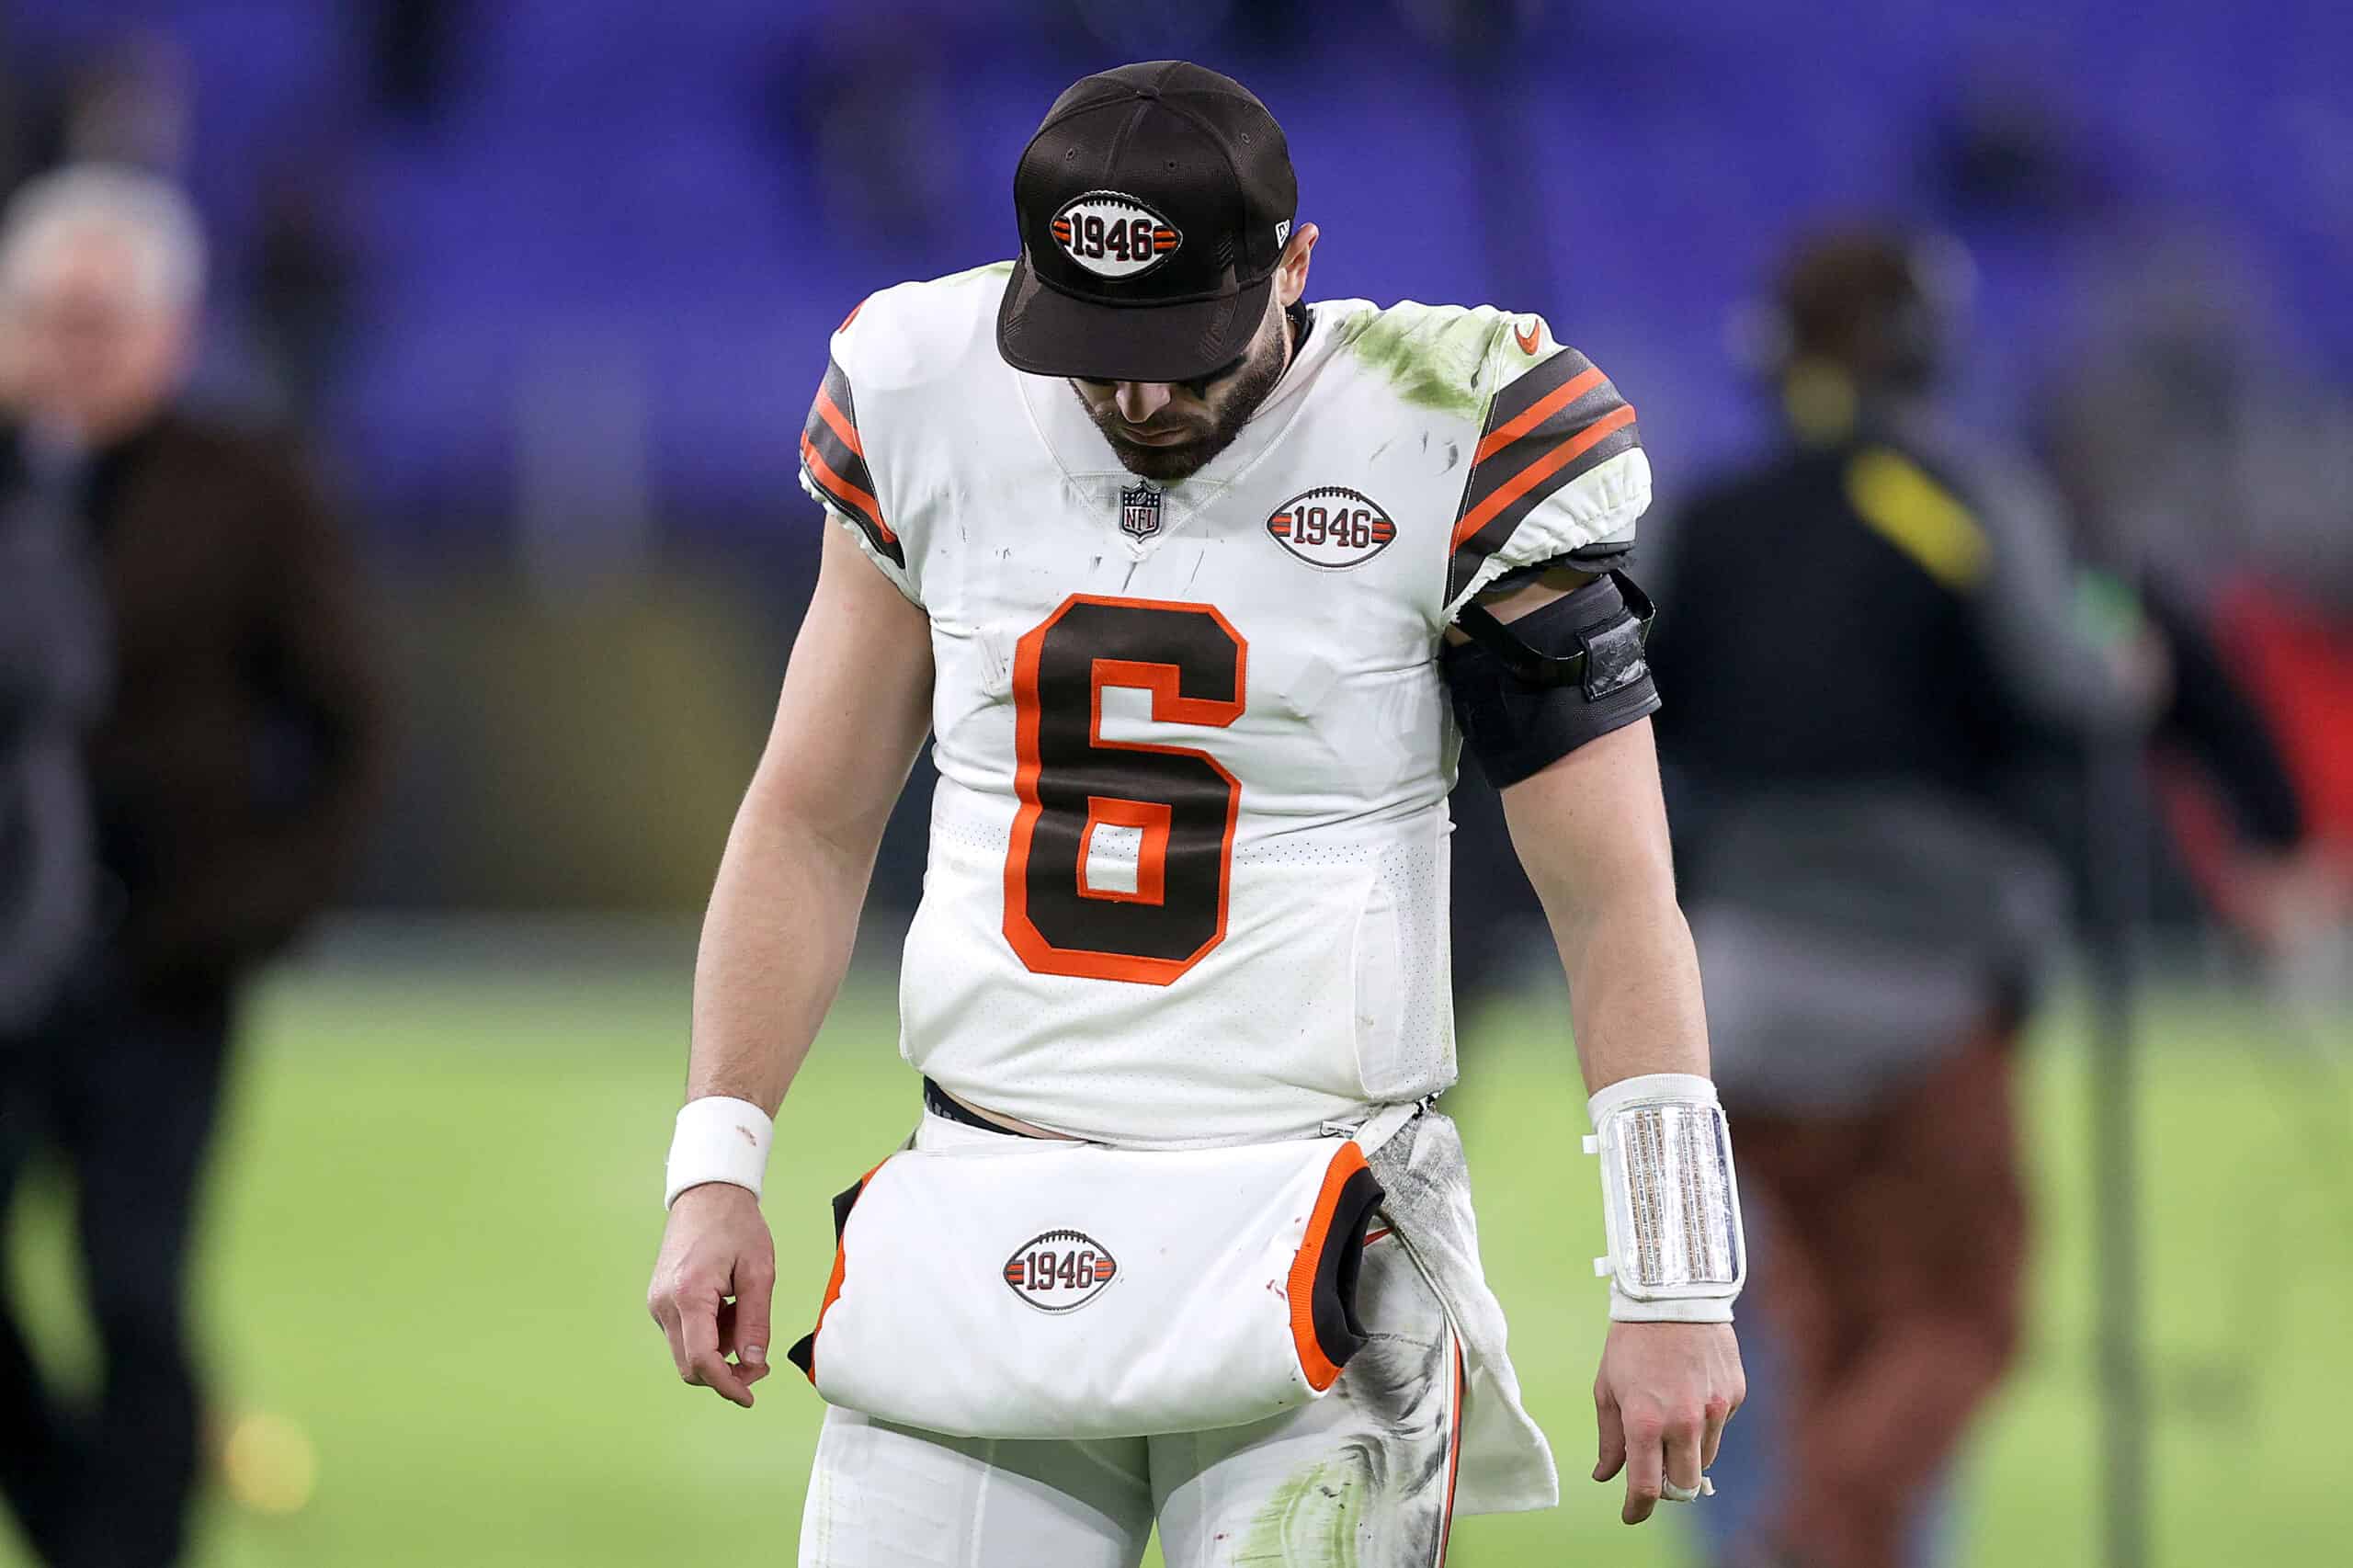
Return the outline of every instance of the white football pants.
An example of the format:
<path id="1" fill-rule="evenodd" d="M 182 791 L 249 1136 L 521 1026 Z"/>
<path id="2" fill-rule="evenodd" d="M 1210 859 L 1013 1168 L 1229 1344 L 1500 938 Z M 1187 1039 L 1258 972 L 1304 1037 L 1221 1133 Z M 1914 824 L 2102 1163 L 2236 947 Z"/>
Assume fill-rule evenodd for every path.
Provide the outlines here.
<path id="1" fill-rule="evenodd" d="M 1377 1219 L 1359 1278 L 1359 1316 L 1370 1337 L 1326 1397 L 1258 1424 L 1211 1432 L 1103 1441 L 994 1440 L 938 1436 L 832 1407 L 825 1414 L 798 1549 L 801 1568 L 1134 1568 L 1157 1520 L 1167 1568 L 1302 1568 L 1349 1562 L 1362 1568 L 1436 1568 L 1444 1562 L 1457 1457 L 1461 1356 L 1438 1299 L 1403 1244 Z"/>

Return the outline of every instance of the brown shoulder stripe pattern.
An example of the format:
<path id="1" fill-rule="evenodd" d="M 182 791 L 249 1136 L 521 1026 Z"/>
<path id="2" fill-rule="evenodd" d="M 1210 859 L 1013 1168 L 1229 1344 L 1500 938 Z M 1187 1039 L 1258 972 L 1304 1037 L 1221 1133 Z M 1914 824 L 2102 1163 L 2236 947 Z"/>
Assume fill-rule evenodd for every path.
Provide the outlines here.
<path id="1" fill-rule="evenodd" d="M 833 506 L 859 527 L 878 551 L 904 568 L 905 562 L 904 547 L 882 516 L 855 421 L 848 381 L 837 361 L 831 361 L 813 402 L 801 440 L 801 460 L 811 480 Z"/>
<path id="2" fill-rule="evenodd" d="M 1528 515 L 1561 488 L 1609 459 L 1641 445 L 1633 411 L 1603 373 L 1575 349 L 1564 347 L 1497 393 L 1482 433 L 1453 531 L 1449 595 L 1458 594 L 1487 556 L 1500 549 Z"/>

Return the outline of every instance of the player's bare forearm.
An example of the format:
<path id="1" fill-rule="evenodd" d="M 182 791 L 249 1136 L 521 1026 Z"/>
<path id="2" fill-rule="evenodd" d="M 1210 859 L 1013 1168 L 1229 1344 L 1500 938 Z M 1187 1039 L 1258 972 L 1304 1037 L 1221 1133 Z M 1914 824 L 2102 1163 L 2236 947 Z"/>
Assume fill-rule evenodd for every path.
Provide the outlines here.
<path id="1" fill-rule="evenodd" d="M 874 851 L 831 838 L 764 796 L 756 784 L 738 816 L 706 914 L 697 961 L 688 1099 L 717 1095 L 749 1100 L 773 1115 L 796 1074 L 847 971 Z"/>
<path id="2" fill-rule="evenodd" d="M 1576 1044 L 1588 1092 L 1627 1077 L 1654 1073 L 1708 1074 L 1709 1062 L 1699 971 L 1689 931 L 1676 902 L 1667 831 L 1650 722 L 1646 718 L 1577 748 L 1541 772 L 1504 791 L 1502 799 L 1516 847 L 1544 907 L 1568 978 Z"/>
<path id="3" fill-rule="evenodd" d="M 1502 794 L 1515 845 L 1546 910 L 1569 981 L 1576 1045 L 1588 1092 L 1649 1073 L 1708 1074 L 1709 1062 L 1699 970 L 1689 931 L 1675 899 L 1669 846 L 1651 725 L 1647 718 L 1588 742 Z M 1669 1489 L 1687 1500 L 1697 1495 L 1727 1422 L 1745 1396 L 1745 1380 L 1729 1323 L 1614 1322 L 1595 1385 L 1599 1443 L 1594 1480 L 1605 1483 L 1625 1473 L 1624 1522 L 1642 1523 Z"/>
<path id="4" fill-rule="evenodd" d="M 722 1096 L 750 1101 L 774 1115 L 844 977 L 881 829 L 927 730 L 932 669 L 926 621 L 835 528 L 828 528 L 818 586 L 797 640 L 767 744 L 731 833 L 706 916 L 697 966 L 688 1100 Z M 729 1177 L 678 1176 L 674 1147 L 672 1179 L 679 1185 L 646 1299 L 683 1380 L 749 1408 L 753 1384 L 767 1375 L 775 1270 L 772 1242 L 751 1189 Z"/>
<path id="5" fill-rule="evenodd" d="M 697 963 L 688 1098 L 722 1094 L 776 1111 L 847 971 L 864 894 L 884 824 L 928 728 L 932 670 L 926 617 L 892 587 L 838 528 L 828 528 L 820 582 L 796 642 L 767 748 L 733 825 L 707 912 Z"/>

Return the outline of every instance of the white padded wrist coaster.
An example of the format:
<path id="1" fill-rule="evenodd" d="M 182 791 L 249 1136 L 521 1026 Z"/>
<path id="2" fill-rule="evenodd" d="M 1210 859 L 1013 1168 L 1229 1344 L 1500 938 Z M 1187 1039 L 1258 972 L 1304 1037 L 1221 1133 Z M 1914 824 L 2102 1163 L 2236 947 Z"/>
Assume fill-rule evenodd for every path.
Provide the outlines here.
<path id="1" fill-rule="evenodd" d="M 1586 1151 L 1600 1156 L 1608 1254 L 1595 1261 L 1596 1273 L 1611 1280 L 1611 1318 L 1620 1321 L 1727 1322 L 1745 1278 L 1745 1257 L 1729 1133 L 1712 1082 L 1693 1074 L 1658 1074 L 1631 1078 L 1607 1086 L 1588 1102 L 1595 1132 L 1585 1140 Z"/>
<path id="2" fill-rule="evenodd" d="M 761 1195 L 774 1122 L 756 1103 L 720 1096 L 691 1099 L 678 1113 L 666 1165 L 665 1206 L 667 1210 L 687 1188 L 715 1181 L 747 1188 L 756 1199 Z"/>

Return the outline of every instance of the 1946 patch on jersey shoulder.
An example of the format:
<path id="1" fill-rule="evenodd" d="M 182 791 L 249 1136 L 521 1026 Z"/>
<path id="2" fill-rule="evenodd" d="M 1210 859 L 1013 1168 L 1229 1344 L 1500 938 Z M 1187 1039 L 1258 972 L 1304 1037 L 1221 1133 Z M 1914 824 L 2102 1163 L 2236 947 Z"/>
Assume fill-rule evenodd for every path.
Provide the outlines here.
<path id="1" fill-rule="evenodd" d="M 1300 560 L 1323 569 L 1344 569 L 1359 564 L 1386 548 L 1396 537 L 1396 525 L 1378 504 L 1360 493 L 1342 486 L 1322 486 L 1302 494 L 1277 509 L 1266 524 L 1269 536 Z"/>

